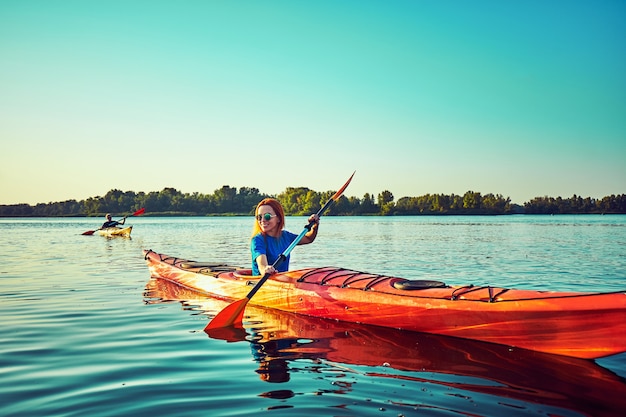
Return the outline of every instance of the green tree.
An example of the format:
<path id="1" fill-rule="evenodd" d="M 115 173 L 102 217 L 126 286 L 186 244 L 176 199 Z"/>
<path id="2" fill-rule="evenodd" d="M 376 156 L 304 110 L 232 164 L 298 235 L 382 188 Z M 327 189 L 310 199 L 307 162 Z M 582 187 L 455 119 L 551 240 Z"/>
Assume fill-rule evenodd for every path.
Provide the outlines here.
<path id="1" fill-rule="evenodd" d="M 463 197 L 463 209 L 473 210 L 481 208 L 481 195 L 479 192 L 467 191 Z"/>
<path id="2" fill-rule="evenodd" d="M 216 209 L 218 213 L 230 213 L 235 212 L 235 205 L 237 193 L 237 189 L 232 187 L 225 185 L 220 189 L 215 190 L 214 193 Z"/>
<path id="3" fill-rule="evenodd" d="M 385 190 L 378 195 L 378 204 L 380 208 L 380 213 L 385 216 L 392 214 L 394 206 L 394 201 L 393 203 L 394 198 L 393 194 L 389 191 Z"/>
<path id="4" fill-rule="evenodd" d="M 378 212 L 380 208 L 376 205 L 373 194 L 365 193 L 361 204 L 361 213 L 366 214 L 373 214 Z"/>
<path id="5" fill-rule="evenodd" d="M 236 198 L 237 202 L 237 211 L 248 214 L 253 214 L 255 208 L 258 203 L 268 195 L 261 194 L 257 188 L 241 187 L 238 193 Z"/>
<path id="6" fill-rule="evenodd" d="M 278 201 L 280 201 L 282 205 L 286 215 L 303 215 L 307 214 L 304 209 L 306 203 L 307 204 L 312 205 L 314 200 L 309 193 L 312 191 L 306 187 L 288 187 L 285 191 L 277 196 Z M 315 209 L 316 212 L 319 209 Z"/>

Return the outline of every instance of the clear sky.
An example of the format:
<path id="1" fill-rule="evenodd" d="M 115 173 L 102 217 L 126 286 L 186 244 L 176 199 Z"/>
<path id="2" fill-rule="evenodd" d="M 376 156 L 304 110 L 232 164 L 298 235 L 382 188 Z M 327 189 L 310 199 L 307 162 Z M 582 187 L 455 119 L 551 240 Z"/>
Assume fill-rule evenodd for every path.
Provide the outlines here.
<path id="1" fill-rule="evenodd" d="M 463 194 L 467 191 L 500 194 L 519 204 L 538 196 L 595 197 L 626 193 L 626 2 L 620 0 L 434 1 L 302 1 L 118 0 L 96 1 L 0 0 L 0 204 L 43 203 L 100 196 L 113 189 L 150 192 L 172 187 L 186 193 L 212 193 L 223 186 L 256 188 L 272 195 L 291 187 L 308 187 L 316 191 L 337 190 L 356 169 L 347 197 L 391 191 L 396 199 L 430 193 Z"/>

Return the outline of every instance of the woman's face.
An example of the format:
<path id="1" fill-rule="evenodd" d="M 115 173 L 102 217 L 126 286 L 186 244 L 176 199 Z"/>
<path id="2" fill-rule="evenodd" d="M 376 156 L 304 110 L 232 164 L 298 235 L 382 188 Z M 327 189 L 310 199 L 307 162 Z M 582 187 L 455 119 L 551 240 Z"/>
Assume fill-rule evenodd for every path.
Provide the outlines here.
<path id="1" fill-rule="evenodd" d="M 279 231 L 278 229 L 279 221 L 278 217 L 271 206 L 267 205 L 263 205 L 258 208 L 256 217 L 256 221 L 258 222 L 262 232 L 271 236 L 277 236 Z"/>

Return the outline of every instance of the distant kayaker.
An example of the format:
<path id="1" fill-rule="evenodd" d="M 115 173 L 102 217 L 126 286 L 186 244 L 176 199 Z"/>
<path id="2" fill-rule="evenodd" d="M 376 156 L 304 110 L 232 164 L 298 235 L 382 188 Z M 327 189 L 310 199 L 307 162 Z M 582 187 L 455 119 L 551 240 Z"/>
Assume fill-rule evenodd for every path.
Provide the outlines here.
<path id="1" fill-rule="evenodd" d="M 116 221 L 112 220 L 112 215 L 110 214 L 106 214 L 105 219 L 106 217 L 106 223 L 105 221 L 101 227 L 101 229 L 103 229 L 112 227 L 116 227 L 118 225 L 122 225 L 125 223 L 126 217 L 125 217 L 120 221 Z"/>
<path id="2" fill-rule="evenodd" d="M 264 275 L 267 273 L 284 272 L 288 270 L 290 255 L 275 269 L 272 265 L 278 258 L 299 235 L 283 230 L 285 225 L 285 219 L 283 207 L 277 200 L 270 198 L 266 198 L 259 202 L 255 211 L 255 223 L 253 229 L 251 241 L 252 269 L 253 275 Z M 319 223 L 319 216 L 314 214 L 309 217 L 308 221 L 314 223 L 309 231 L 303 236 L 298 245 L 308 244 L 313 242 L 317 235 Z"/>

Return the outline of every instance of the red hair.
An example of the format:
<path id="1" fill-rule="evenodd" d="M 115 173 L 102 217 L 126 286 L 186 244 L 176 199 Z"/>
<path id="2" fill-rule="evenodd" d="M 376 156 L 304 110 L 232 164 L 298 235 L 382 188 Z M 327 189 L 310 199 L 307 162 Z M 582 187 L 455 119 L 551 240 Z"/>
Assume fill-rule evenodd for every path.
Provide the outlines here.
<path id="1" fill-rule="evenodd" d="M 280 202 L 272 198 L 265 198 L 258 203 L 255 209 L 255 219 L 251 238 L 262 232 L 259 223 L 256 218 L 256 215 L 258 215 L 258 211 L 261 206 L 266 205 L 270 206 L 278 217 L 279 222 L 278 227 L 279 230 L 283 230 L 285 223 L 285 217 L 283 208 Z"/>

